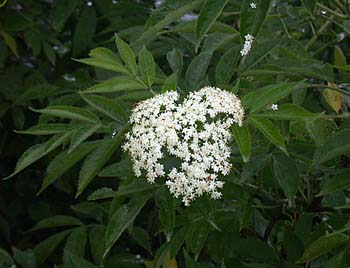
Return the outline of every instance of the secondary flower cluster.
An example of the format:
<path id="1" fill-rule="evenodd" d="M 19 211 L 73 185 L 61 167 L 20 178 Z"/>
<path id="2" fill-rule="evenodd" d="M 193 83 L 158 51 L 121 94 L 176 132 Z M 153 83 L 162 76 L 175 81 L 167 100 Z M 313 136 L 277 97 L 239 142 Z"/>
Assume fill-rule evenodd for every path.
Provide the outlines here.
<path id="1" fill-rule="evenodd" d="M 251 34 L 247 34 L 246 36 L 245 34 L 245 41 L 243 49 L 240 52 L 243 57 L 244 56 L 248 54 L 250 52 L 254 38 Z"/>
<path id="2" fill-rule="evenodd" d="M 126 135 L 126 142 L 122 149 L 128 151 L 133 161 L 133 167 L 135 174 L 139 177 L 144 169 L 148 182 L 153 183 L 157 177 L 165 177 L 168 188 L 175 197 L 182 197 L 183 203 L 187 206 L 197 197 L 207 193 L 214 199 L 220 198 L 221 194 L 218 190 L 223 187 L 223 182 L 218 179 L 218 175 L 227 175 L 231 169 L 231 165 L 228 161 L 230 154 L 229 142 L 231 138 L 230 129 L 233 122 L 241 126 L 244 114 L 240 100 L 233 94 L 215 87 L 205 87 L 200 90 L 189 94 L 182 104 L 177 103 L 180 97 L 178 93 L 174 91 L 165 93 L 139 103 L 133 110 L 130 120 L 132 127 L 131 131 Z M 166 170 L 163 160 L 165 156 L 172 157 L 182 161 L 177 166 L 173 165 Z"/>

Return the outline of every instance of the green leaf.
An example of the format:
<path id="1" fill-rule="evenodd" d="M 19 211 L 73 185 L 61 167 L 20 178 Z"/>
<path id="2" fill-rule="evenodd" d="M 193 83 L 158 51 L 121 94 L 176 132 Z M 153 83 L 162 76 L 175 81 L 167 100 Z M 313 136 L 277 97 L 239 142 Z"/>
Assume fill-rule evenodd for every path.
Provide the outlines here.
<path id="1" fill-rule="evenodd" d="M 72 209 L 79 214 L 82 214 L 90 217 L 90 218 L 94 219 L 99 222 L 102 223 L 104 214 L 104 210 L 105 210 L 103 206 L 96 202 L 82 202 L 71 206 Z"/>
<path id="2" fill-rule="evenodd" d="M 65 261 L 66 259 L 65 264 L 66 266 L 63 267 L 67 268 L 99 268 L 90 262 L 66 250 L 64 251 Z"/>
<path id="3" fill-rule="evenodd" d="M 185 225 L 185 226 L 182 227 L 173 235 L 171 241 L 170 239 L 169 247 L 170 257 L 171 259 L 175 257 L 178 253 L 182 246 L 185 240 L 189 227 Z"/>
<path id="4" fill-rule="evenodd" d="M 297 164 L 295 160 L 291 158 L 281 154 L 277 154 L 273 156 L 273 162 L 274 172 L 278 182 L 288 199 L 291 200 L 297 192 L 299 184 L 300 179 L 300 175 L 299 173 Z"/>
<path id="5" fill-rule="evenodd" d="M 88 196 L 87 200 L 89 201 L 93 201 L 108 198 L 112 198 L 116 195 L 116 191 L 115 191 L 112 189 L 107 187 L 103 187 L 101 188 L 96 190 Z"/>
<path id="6" fill-rule="evenodd" d="M 245 163 L 249 162 L 251 151 L 251 140 L 249 130 L 247 126 L 245 125 L 239 126 L 235 124 L 234 124 L 231 129 L 236 142 L 238 146 L 244 163 Z"/>
<path id="7" fill-rule="evenodd" d="M 215 75 L 215 79 L 217 84 L 222 85 L 229 84 L 229 83 L 233 76 L 236 71 L 237 66 L 239 58 L 239 48 L 237 47 L 232 47 L 232 48 L 226 51 L 220 59 L 217 65 L 216 64 Z"/>
<path id="8" fill-rule="evenodd" d="M 146 49 L 146 47 L 142 47 L 144 48 L 140 50 L 138 57 L 139 67 L 143 80 L 148 86 L 149 87 L 151 87 L 154 81 L 156 73 L 155 70 L 155 64 L 153 56 L 151 52 Z"/>
<path id="9" fill-rule="evenodd" d="M 157 37 L 157 35 L 163 28 L 179 19 L 185 14 L 190 12 L 197 8 L 202 2 L 202 0 L 193 0 L 195 1 L 190 1 L 189 3 L 178 8 L 173 11 L 167 13 L 167 15 L 161 21 L 144 31 L 138 40 L 131 45 L 134 47 L 135 51 L 139 51 L 143 46 L 148 44 L 151 41 Z"/>
<path id="10" fill-rule="evenodd" d="M 240 28 L 241 39 L 244 40 L 244 38 L 248 33 L 256 37 L 262 28 L 265 20 L 269 11 L 270 7 L 271 0 L 255 0 L 254 2 L 257 6 L 256 10 L 250 7 L 251 1 L 242 1 L 241 7 Z"/>
<path id="11" fill-rule="evenodd" d="M 173 50 L 167 53 L 167 60 L 173 72 L 176 73 L 176 72 L 180 75 L 182 71 L 183 67 L 183 55 L 181 51 L 181 50 L 174 48 Z"/>
<path id="12" fill-rule="evenodd" d="M 126 68 L 120 63 L 118 58 L 116 54 L 115 54 L 110 50 L 106 48 L 97 48 L 90 51 L 89 56 L 92 58 L 81 59 L 76 61 L 92 66 L 101 68 L 119 73 L 130 75 L 130 73 L 127 68 Z"/>
<path id="13" fill-rule="evenodd" d="M 257 111 L 263 108 L 267 108 L 270 105 L 287 96 L 296 90 L 300 90 L 305 85 L 301 82 L 284 82 L 282 83 L 269 85 L 259 89 L 251 92 L 244 96 L 242 100 L 245 109 L 249 109 L 250 113 Z"/>
<path id="14" fill-rule="evenodd" d="M 73 267 L 70 264 L 71 259 L 69 254 L 66 253 L 68 252 L 78 257 L 84 257 L 85 253 L 85 249 L 87 240 L 87 231 L 85 226 L 81 226 L 72 230 L 67 239 L 66 242 L 64 249 L 63 260 L 63 266 L 67 268 Z"/>
<path id="15" fill-rule="evenodd" d="M 324 143 L 319 146 L 316 150 L 313 159 L 313 164 L 316 165 L 321 164 L 325 162 L 343 154 L 346 153 L 350 152 L 350 129 L 346 129 L 337 132 L 333 134 L 324 141 Z"/>
<path id="16" fill-rule="evenodd" d="M 71 133 L 67 133 L 62 135 L 58 134 L 54 136 L 48 141 L 44 143 L 34 145 L 25 151 L 20 158 L 17 163 L 14 172 L 10 175 L 3 179 L 7 179 L 12 177 L 20 172 L 24 169 L 32 164 L 55 149 L 62 144 L 67 140 L 70 134 Z"/>
<path id="17" fill-rule="evenodd" d="M 74 31 L 72 49 L 72 53 L 73 57 L 76 57 L 82 54 L 82 52 L 83 52 L 90 47 L 95 33 L 97 22 L 97 18 L 95 8 L 85 7 L 82 12 L 78 19 L 78 21 L 76 27 Z"/>
<path id="18" fill-rule="evenodd" d="M 167 188 L 161 187 L 156 193 L 156 201 L 157 205 L 159 208 L 159 220 L 161 224 L 164 229 L 164 232 L 168 241 L 170 240 L 175 226 L 175 202 L 174 198 L 169 192 Z"/>
<path id="19" fill-rule="evenodd" d="M 41 188 L 38 193 L 39 194 L 50 185 L 58 178 L 61 176 L 71 168 L 78 162 L 94 149 L 97 147 L 98 143 L 94 142 L 89 142 L 80 145 L 74 150 L 70 153 L 66 150 L 58 154 L 50 163 L 47 169 L 47 173 L 43 181 Z"/>
<path id="20" fill-rule="evenodd" d="M 302 0 L 303 3 L 306 8 L 310 14 L 312 16 L 313 16 L 316 6 L 317 0 Z"/>
<path id="21" fill-rule="evenodd" d="M 222 12 L 224 8 L 228 2 L 228 0 L 207 0 L 204 4 L 200 11 L 200 13 L 197 21 L 195 35 L 196 33 L 196 43 L 195 50 L 198 51 L 198 49 L 204 37 L 207 33 L 211 27 L 218 18 Z"/>
<path id="22" fill-rule="evenodd" d="M 319 238 L 306 248 L 306 249 L 302 257 L 298 262 L 298 263 L 302 263 L 308 261 L 310 261 L 329 252 L 337 247 L 345 244 L 348 242 L 349 238 L 348 236 L 342 233 L 332 233 L 334 234 L 329 234 L 321 237 Z"/>
<path id="23" fill-rule="evenodd" d="M 212 54 L 210 53 L 202 53 L 200 54 L 194 58 L 188 67 L 185 76 L 185 82 L 188 88 L 188 91 L 192 91 L 198 89 L 198 88 L 203 81 L 206 75 L 206 74 Z"/>
<path id="24" fill-rule="evenodd" d="M 283 104 L 278 106 L 278 110 L 274 111 L 270 111 L 262 113 L 255 114 L 251 117 L 269 118 L 271 119 L 284 120 L 314 120 L 318 117 L 320 117 L 320 115 L 319 114 L 315 114 L 310 112 L 298 105 L 292 104 Z"/>
<path id="25" fill-rule="evenodd" d="M 76 196 L 79 196 L 90 182 L 95 177 L 112 155 L 121 143 L 126 129 L 121 130 L 118 134 L 114 139 L 110 139 L 102 140 L 101 141 L 98 148 L 89 155 L 85 160 L 79 174 L 78 189 Z"/>
<path id="26" fill-rule="evenodd" d="M 104 225 L 94 225 L 90 230 L 89 235 L 90 249 L 92 257 L 95 263 L 101 265 L 104 252 L 105 252 L 105 244 L 106 246 L 105 239 L 105 231 L 106 229 Z"/>
<path id="27" fill-rule="evenodd" d="M 331 258 L 325 263 L 324 267 L 327 268 L 341 268 L 346 267 L 346 254 L 347 250 L 345 248 L 345 250 L 339 253 Z"/>
<path id="28" fill-rule="evenodd" d="M 133 51 L 128 44 L 121 39 L 120 39 L 118 35 L 116 35 L 116 39 L 115 39 L 119 54 L 123 61 L 134 76 L 137 74 L 137 67 L 135 55 Z"/>
<path id="29" fill-rule="evenodd" d="M 253 125 L 259 129 L 262 133 L 269 141 L 280 149 L 285 153 L 287 154 L 287 152 L 284 139 L 280 133 L 279 128 L 270 121 L 270 120 L 262 118 L 256 118 L 252 117 L 248 119 Z"/>
<path id="30" fill-rule="evenodd" d="M 140 194 L 143 192 L 150 191 L 150 190 L 158 188 L 160 186 L 157 184 L 151 184 L 149 183 L 144 179 L 135 178 L 131 183 L 127 184 L 122 184 L 120 185 L 116 194 L 115 197 L 126 196 L 137 193 Z"/>
<path id="31" fill-rule="evenodd" d="M 54 49 L 53 49 L 49 43 L 45 42 L 43 42 L 43 46 L 44 52 L 47 58 L 52 65 L 55 65 L 56 57 L 56 53 Z"/>
<path id="32" fill-rule="evenodd" d="M 15 265 L 14 262 L 9 254 L 4 250 L 0 248 L 0 267 L 3 268 L 11 268 Z"/>
<path id="33" fill-rule="evenodd" d="M 114 163 L 104 168 L 99 174 L 99 176 L 104 177 L 117 177 L 123 179 L 123 180 L 128 178 L 129 177 L 134 175 L 134 173 L 132 169 L 132 163 L 130 159 L 126 157 L 122 160 L 120 162 Z"/>
<path id="34" fill-rule="evenodd" d="M 111 93 L 123 91 L 138 90 L 145 89 L 149 88 L 146 85 L 141 83 L 134 79 L 127 77 L 119 77 L 117 78 L 108 80 L 104 82 L 98 84 L 92 87 L 80 92 L 81 93 Z"/>
<path id="35" fill-rule="evenodd" d="M 80 1 L 78 0 L 54 0 L 52 4 L 52 8 L 51 19 L 53 28 L 58 31 L 61 31 L 65 23 L 68 19 L 73 13 L 77 5 Z"/>
<path id="36" fill-rule="evenodd" d="M 132 234 L 133 239 L 135 239 L 139 245 L 143 247 L 146 250 L 152 255 L 152 249 L 149 235 L 147 231 L 141 228 L 137 227 L 133 227 Z"/>
<path id="37" fill-rule="evenodd" d="M 69 154 L 74 150 L 83 142 L 92 135 L 99 129 L 103 126 L 100 124 L 85 124 L 83 125 L 78 127 L 72 132 L 70 144 L 69 148 L 68 153 Z"/>
<path id="38" fill-rule="evenodd" d="M 13 248 L 14 258 L 16 262 L 25 268 L 36 268 L 36 260 L 34 252 L 30 249 L 25 250 L 27 251 L 22 251 L 14 247 Z M 4 267 L 1 264 L 1 259 L 0 262 L 0 267 Z M 1 258 L 1 253 L 0 256 Z"/>
<path id="39" fill-rule="evenodd" d="M 2 35 L 6 44 L 17 57 L 19 56 L 18 53 L 17 48 L 17 44 L 15 40 L 12 36 L 5 32 L 0 30 L 0 32 Z"/>
<path id="40" fill-rule="evenodd" d="M 350 181 L 349 177 L 350 171 L 349 169 L 346 169 L 341 172 L 337 174 L 333 177 L 325 184 L 321 187 L 321 190 L 318 196 L 325 195 L 335 192 L 339 190 L 345 189 L 350 187 Z"/>
<path id="41" fill-rule="evenodd" d="M 36 256 L 36 259 L 37 267 L 40 267 L 51 254 L 58 246 L 62 241 L 71 231 L 72 230 L 67 230 L 65 231 L 59 232 L 36 245 L 33 250 Z"/>
<path id="42" fill-rule="evenodd" d="M 174 73 L 168 77 L 166 81 L 165 81 L 161 91 L 163 93 L 170 91 L 176 91 L 177 87 L 177 73 Z"/>
<path id="43" fill-rule="evenodd" d="M 143 195 L 139 195 L 135 198 L 131 199 L 129 203 L 122 206 L 113 214 L 109 222 L 107 227 L 105 236 L 106 242 L 106 249 L 103 255 L 105 258 L 111 248 L 119 238 L 122 234 L 134 220 L 144 206 L 146 202 L 150 196 L 148 193 Z"/>
<path id="44" fill-rule="evenodd" d="M 183 253 L 185 258 L 185 262 L 186 268 L 198 268 L 198 266 L 194 259 L 190 257 L 190 256 L 185 249 L 184 247 L 183 249 Z"/>
<path id="45" fill-rule="evenodd" d="M 69 131 L 73 129 L 73 127 L 69 125 L 65 124 L 57 123 L 49 123 L 47 124 L 39 124 L 28 129 L 21 131 L 16 131 L 15 129 L 15 132 L 20 134 L 37 135 L 50 135 L 64 133 Z"/>
<path id="46" fill-rule="evenodd" d="M 195 256 L 196 260 L 199 256 L 208 238 L 209 230 L 210 226 L 208 222 L 204 219 L 202 219 L 191 223 L 191 224 L 188 231 L 186 235 L 186 246 L 188 250 L 192 252 Z"/>
<path id="47" fill-rule="evenodd" d="M 34 227 L 29 230 L 29 232 L 31 232 L 43 229 L 59 227 L 71 226 L 82 225 L 82 222 L 78 219 L 74 217 L 70 216 L 60 215 L 56 215 L 45 219 L 36 224 Z"/>
<path id="48" fill-rule="evenodd" d="M 85 109 L 69 106 L 48 106 L 47 108 L 36 110 L 37 109 L 32 109 L 32 110 L 40 113 L 54 116 L 62 118 L 66 118 L 69 119 L 82 121 L 92 123 L 99 123 L 100 121 L 98 117 L 93 113 Z"/>
<path id="49" fill-rule="evenodd" d="M 82 98 L 95 109 L 99 111 L 105 115 L 118 122 L 123 124 L 127 122 L 128 118 L 123 107 L 120 106 L 117 101 L 114 101 L 105 97 L 100 96 L 96 95 L 81 95 Z"/>

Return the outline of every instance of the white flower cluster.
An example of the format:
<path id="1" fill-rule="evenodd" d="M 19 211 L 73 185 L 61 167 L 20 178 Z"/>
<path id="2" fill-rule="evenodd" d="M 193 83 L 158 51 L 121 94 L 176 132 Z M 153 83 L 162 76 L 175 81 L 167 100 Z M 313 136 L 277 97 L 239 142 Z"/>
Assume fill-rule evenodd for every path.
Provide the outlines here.
<path id="1" fill-rule="evenodd" d="M 244 111 L 240 101 L 234 94 L 212 87 L 205 87 L 200 90 L 189 94 L 182 104 L 177 104 L 179 97 L 178 93 L 173 91 L 158 95 L 142 102 L 134 109 L 130 119 L 133 128 L 126 136 L 126 142 L 122 149 L 128 151 L 133 161 L 133 168 L 137 177 L 141 176 L 141 171 L 145 170 L 148 182 L 153 183 L 157 177 L 166 177 L 166 184 L 172 194 L 176 197 L 181 196 L 183 203 L 187 206 L 197 197 L 207 193 L 214 199 L 221 198 L 221 193 L 217 190 L 223 187 L 223 182 L 218 179 L 218 175 L 227 175 L 231 169 L 231 165 L 228 161 L 230 154 L 229 142 L 231 138 L 230 128 L 233 123 L 241 125 L 244 115 Z M 165 155 L 173 156 L 182 161 L 180 165 L 167 171 L 161 161 Z"/>
<path id="2" fill-rule="evenodd" d="M 242 56 L 244 56 L 248 54 L 250 52 L 252 44 L 254 40 L 254 38 L 251 34 L 247 34 L 245 37 L 245 41 L 243 49 L 240 52 Z"/>

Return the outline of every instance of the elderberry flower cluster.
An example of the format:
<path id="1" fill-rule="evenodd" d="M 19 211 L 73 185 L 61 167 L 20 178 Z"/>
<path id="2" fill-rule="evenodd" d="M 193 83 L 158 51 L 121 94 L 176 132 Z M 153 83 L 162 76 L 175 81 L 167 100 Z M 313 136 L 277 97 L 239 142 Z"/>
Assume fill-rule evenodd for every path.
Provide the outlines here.
<path id="1" fill-rule="evenodd" d="M 245 37 L 245 42 L 243 48 L 240 52 L 242 56 L 244 56 L 248 54 L 250 52 L 254 38 L 251 34 L 247 34 Z"/>
<path id="2" fill-rule="evenodd" d="M 153 183 L 157 177 L 165 177 L 167 186 L 172 194 L 176 197 L 182 197 L 183 203 L 187 206 L 196 198 L 206 193 L 213 199 L 221 198 L 221 193 L 217 190 L 223 188 L 223 182 L 218 179 L 219 175 L 227 175 L 232 167 L 229 162 L 230 150 L 228 144 L 231 138 L 230 129 L 232 124 L 242 125 L 244 113 L 240 100 L 233 94 L 214 87 L 205 87 L 200 90 L 189 94 L 182 104 L 178 104 L 179 98 L 178 93 L 174 91 L 159 95 L 142 102 L 134 109 L 130 119 L 133 128 L 126 136 L 126 142 L 122 149 L 128 151 L 132 159 L 134 172 L 139 177 L 144 169 L 148 182 Z M 175 165 L 166 170 L 162 161 L 166 155 L 181 160 L 179 165 Z"/>

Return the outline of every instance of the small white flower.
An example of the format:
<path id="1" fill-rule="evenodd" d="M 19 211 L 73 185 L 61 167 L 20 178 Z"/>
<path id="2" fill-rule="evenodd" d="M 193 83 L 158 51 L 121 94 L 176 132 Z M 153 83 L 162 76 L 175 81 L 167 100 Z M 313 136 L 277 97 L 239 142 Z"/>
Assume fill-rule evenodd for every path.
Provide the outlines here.
<path id="1" fill-rule="evenodd" d="M 323 10 L 320 12 L 324 15 L 328 13 L 324 10 Z"/>
<path id="2" fill-rule="evenodd" d="M 250 2 L 250 5 L 252 9 L 256 9 L 257 6 L 256 3 L 252 2 L 251 4 Z"/>
<path id="3" fill-rule="evenodd" d="M 254 40 L 254 38 L 251 34 L 247 34 L 245 37 L 245 42 L 243 48 L 240 52 L 242 56 L 245 56 L 250 52 L 252 44 Z"/>
<path id="4" fill-rule="evenodd" d="M 270 108 L 272 109 L 270 110 L 277 111 L 278 109 L 278 105 L 276 104 L 272 104 Z"/>

